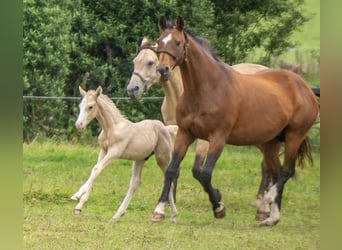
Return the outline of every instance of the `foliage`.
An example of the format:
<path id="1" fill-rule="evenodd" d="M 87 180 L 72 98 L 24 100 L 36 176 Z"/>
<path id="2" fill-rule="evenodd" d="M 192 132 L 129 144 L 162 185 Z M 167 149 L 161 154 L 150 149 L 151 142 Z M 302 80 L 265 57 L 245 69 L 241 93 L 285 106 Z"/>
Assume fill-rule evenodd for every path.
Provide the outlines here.
<path id="1" fill-rule="evenodd" d="M 217 34 L 221 34 L 215 38 L 215 47 L 221 52 L 220 55 L 231 64 L 242 62 L 252 52 L 257 49 L 261 50 L 262 54 L 258 60 L 259 64 L 270 65 L 271 56 L 276 56 L 290 47 L 294 47 L 295 43 L 290 40 L 292 33 L 309 19 L 303 15 L 303 6 L 304 0 L 297 1 L 293 0 L 284 1 L 272 0 L 247 0 L 245 1 L 230 1 L 228 5 L 225 1 L 213 1 L 215 12 L 215 26 Z"/>
<path id="2" fill-rule="evenodd" d="M 64 96 L 64 87 L 67 81 L 67 77 L 70 71 L 69 64 L 71 60 L 69 56 L 70 50 L 69 38 L 68 34 L 70 29 L 71 14 L 68 10 L 68 5 L 63 1 L 45 1 L 25 0 L 24 17 L 24 36 L 23 40 L 24 54 L 23 64 L 24 70 L 23 81 L 24 79 L 24 95 L 29 95 Z M 26 131 L 23 139 L 27 139 L 32 134 L 37 133 L 43 129 L 46 136 L 53 136 L 56 132 L 55 128 L 64 128 L 64 120 L 59 118 L 65 114 L 66 108 L 64 102 L 57 101 L 52 107 L 49 103 L 33 103 L 24 106 L 24 127 Z"/>
<path id="3" fill-rule="evenodd" d="M 289 180 L 284 191 L 282 206 L 282 218 L 277 226 L 270 228 L 258 227 L 258 222 L 254 220 L 255 210 L 251 203 L 255 197 L 260 177 L 260 168 L 261 154 L 256 148 L 226 146 L 213 172 L 213 185 L 222 191 L 222 201 L 226 204 L 227 214 L 224 219 L 214 219 L 208 197 L 199 183 L 192 177 L 191 168 L 195 154 L 193 148 L 189 150 L 182 163 L 177 195 L 178 220 L 176 224 L 169 224 L 170 211 L 166 208 L 166 220 L 161 223 L 150 223 L 150 217 L 162 189 L 163 175 L 152 156 L 143 167 L 141 185 L 137 190 L 124 216 L 117 222 L 109 221 L 125 196 L 128 187 L 131 171 L 131 161 L 116 160 L 102 172 L 96 181 L 88 201 L 79 217 L 71 215 L 76 203 L 68 199 L 86 181 L 97 158 L 98 146 L 94 146 L 46 141 L 37 142 L 23 145 L 23 241 L 24 249 L 285 249 L 320 249 L 320 155 L 314 152 L 314 166 L 307 166 L 303 169 L 297 169 L 296 178 Z"/>
<path id="4" fill-rule="evenodd" d="M 129 80 L 132 67 L 132 62 L 142 38 L 146 36 L 154 40 L 159 36 L 157 21 L 161 15 L 171 18 L 182 15 L 191 31 L 204 37 L 211 41 L 220 56 L 230 63 L 242 62 L 254 48 L 262 48 L 265 54 L 259 61 L 268 62 L 271 55 L 276 55 L 293 45 L 288 39 L 292 32 L 298 28 L 307 19 L 301 13 L 302 1 L 278 1 L 274 0 L 262 1 L 229 1 L 228 5 L 225 1 L 207 0 L 182 1 L 176 0 L 149 1 L 141 0 L 128 1 L 122 0 L 105 1 L 83 0 L 45 0 L 24 0 L 24 36 L 23 40 L 24 54 L 23 65 L 24 95 L 43 96 L 79 96 L 78 86 L 82 85 L 86 89 L 95 88 L 100 84 L 108 96 L 127 97 L 125 87 Z M 50 137 L 66 134 L 68 139 L 78 137 L 73 125 L 77 110 L 76 102 L 52 101 L 30 101 L 24 101 L 24 112 L 23 116 L 24 128 L 24 141 L 30 141 L 40 134 Z M 160 101 L 142 101 L 143 105 L 138 102 L 118 101 L 118 107 L 133 121 L 149 118 L 161 119 L 160 112 Z M 162 96 L 162 88 L 152 88 L 147 96 Z M 92 125 L 92 133 L 97 135 L 98 127 Z"/>

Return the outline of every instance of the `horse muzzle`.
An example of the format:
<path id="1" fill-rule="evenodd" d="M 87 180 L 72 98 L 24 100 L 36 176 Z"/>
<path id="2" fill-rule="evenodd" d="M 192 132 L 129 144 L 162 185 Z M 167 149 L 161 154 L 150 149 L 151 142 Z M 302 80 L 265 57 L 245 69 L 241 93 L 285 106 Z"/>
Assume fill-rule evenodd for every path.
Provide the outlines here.
<path id="1" fill-rule="evenodd" d="M 171 72 L 170 67 L 166 65 L 160 65 L 162 66 L 158 66 L 157 70 L 160 75 L 160 77 L 162 81 L 166 81 L 169 80 Z"/>
<path id="2" fill-rule="evenodd" d="M 127 92 L 130 97 L 131 98 L 137 100 L 139 100 L 141 98 L 142 94 L 141 88 L 137 85 L 133 86 L 135 87 L 127 88 Z"/>
<path id="3" fill-rule="evenodd" d="M 80 121 L 76 121 L 75 125 L 78 130 L 85 130 L 87 124 L 84 122 Z"/>

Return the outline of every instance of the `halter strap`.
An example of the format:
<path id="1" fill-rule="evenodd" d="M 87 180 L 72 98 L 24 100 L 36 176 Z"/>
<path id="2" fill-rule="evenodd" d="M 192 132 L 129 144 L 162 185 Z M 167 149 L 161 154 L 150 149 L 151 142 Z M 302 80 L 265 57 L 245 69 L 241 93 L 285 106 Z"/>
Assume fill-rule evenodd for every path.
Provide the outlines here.
<path id="1" fill-rule="evenodd" d="M 146 45 L 144 47 L 144 45 L 139 48 L 136 54 L 139 54 L 141 50 L 148 49 L 152 50 L 153 52 L 157 54 L 157 52 L 155 48 L 150 45 L 152 44 L 150 44 Z"/>
<path id="2" fill-rule="evenodd" d="M 164 50 L 158 50 L 156 51 L 157 55 L 163 53 L 168 55 L 175 60 L 176 64 L 173 66 L 172 70 L 176 67 L 178 60 L 182 58 L 183 57 L 185 61 L 187 58 L 189 44 L 188 39 L 186 32 L 183 31 L 183 32 L 185 39 L 184 51 L 182 57 L 176 56 L 169 52 L 170 51 Z"/>
<path id="3" fill-rule="evenodd" d="M 144 88 L 144 93 L 147 89 L 147 83 L 146 85 L 147 81 L 147 80 L 142 77 L 141 74 L 140 74 L 137 72 L 133 72 L 132 75 L 134 75 L 138 76 L 141 81 L 142 81 Z"/>
<path id="4" fill-rule="evenodd" d="M 136 75 L 142 82 L 144 87 L 144 92 L 148 91 L 147 90 L 147 84 L 145 84 L 149 81 L 145 79 L 139 74 L 139 73 L 134 71 L 132 74 L 132 75 Z M 137 52 L 137 54 L 139 54 L 141 50 L 148 49 L 152 50 L 153 52 L 157 54 L 157 52 L 155 48 L 150 45 L 152 44 L 149 44 L 145 45 L 144 47 L 144 45 L 139 48 Z"/>

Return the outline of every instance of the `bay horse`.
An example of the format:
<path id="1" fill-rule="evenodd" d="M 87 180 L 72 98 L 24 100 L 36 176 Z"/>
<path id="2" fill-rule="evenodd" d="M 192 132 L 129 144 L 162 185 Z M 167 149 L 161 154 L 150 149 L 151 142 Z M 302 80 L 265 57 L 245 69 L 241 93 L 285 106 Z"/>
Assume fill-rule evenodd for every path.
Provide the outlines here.
<path id="1" fill-rule="evenodd" d="M 144 37 L 141 43 L 137 54 L 133 60 L 133 64 L 134 68 L 129 83 L 126 88 L 128 95 L 133 99 L 139 100 L 150 88 L 158 83 L 162 86 L 164 93 L 164 99 L 161 108 L 161 112 L 164 123 L 168 125 L 176 125 L 176 107 L 183 92 L 183 83 L 179 67 L 175 67 L 169 79 L 165 81 L 160 81 L 160 75 L 157 71 L 158 58 L 157 51 L 158 44 Z M 199 139 L 197 139 L 196 148 L 196 157 L 193 168 L 196 169 L 202 166 L 203 163 L 208 150 L 209 145 L 207 141 Z M 247 63 L 242 63 L 231 66 L 233 69 L 244 74 L 253 74 L 270 68 L 259 64 Z M 257 204 L 261 203 L 261 198 L 268 186 L 264 180 L 269 178 L 263 174 L 261 184 L 256 199 L 254 203 Z M 174 192 L 174 197 L 177 195 Z M 175 181 L 176 186 L 177 181 Z"/>
<path id="2" fill-rule="evenodd" d="M 263 202 L 257 210 L 257 215 L 262 214 L 261 225 L 268 226 L 276 225 L 280 219 L 281 204 L 284 187 L 287 181 L 294 175 L 296 164 L 303 165 L 305 159 L 312 160 L 310 146 L 307 135 L 309 130 L 314 123 L 318 114 L 318 103 L 312 91 L 308 85 L 299 75 L 287 70 L 268 70 L 252 75 L 241 74 L 222 62 L 219 58 L 185 28 L 183 17 L 178 17 L 175 23 L 167 21 L 165 17 L 160 17 L 159 26 L 162 32 L 158 40 L 159 63 L 158 68 L 162 80 L 168 80 L 173 69 L 178 65 L 182 76 L 184 91 L 177 106 L 176 115 L 178 129 L 171 161 L 166 171 L 162 193 L 152 216 L 152 221 L 159 221 L 165 218 L 164 211 L 172 181 L 179 171 L 179 166 L 185 155 L 189 146 L 195 139 L 200 138 L 209 142 L 209 149 L 204 166 L 195 170 L 194 176 L 201 184 L 208 195 L 216 218 L 223 218 L 225 214 L 225 208 L 220 191 L 212 186 L 211 179 L 216 162 L 221 154 L 225 144 L 241 146 L 254 145 L 261 150 L 267 172 L 273 179 L 272 186 L 263 198 Z M 280 143 L 284 143 L 284 160 L 282 165 L 279 158 Z"/>
<path id="3" fill-rule="evenodd" d="M 100 150 L 96 165 L 94 166 L 88 179 L 70 199 L 79 201 L 74 210 L 74 214 L 80 214 L 82 210 L 83 204 L 87 201 L 93 186 L 94 182 L 104 168 L 110 164 L 115 159 L 125 159 L 133 161 L 132 168 L 132 174 L 127 193 L 119 208 L 112 219 L 117 220 L 125 213 L 130 201 L 136 190 L 141 183 L 141 175 L 143 166 L 145 162 L 150 156 L 154 154 L 157 163 L 164 173 L 170 161 L 173 144 L 172 139 L 177 131 L 177 126 L 174 125 L 166 126 L 161 122 L 157 120 L 145 120 L 134 123 L 125 118 L 117 108 L 110 98 L 103 94 L 101 86 L 94 90 L 86 91 L 79 87 L 80 94 L 83 98 L 79 105 L 79 114 L 75 125 L 79 130 L 84 130 L 91 121 L 96 118 L 100 124 L 102 129 L 98 137 L 98 141 L 100 145 Z M 175 222 L 177 211 L 174 202 L 173 196 L 171 191 L 169 198 L 171 213 L 171 222 Z"/>

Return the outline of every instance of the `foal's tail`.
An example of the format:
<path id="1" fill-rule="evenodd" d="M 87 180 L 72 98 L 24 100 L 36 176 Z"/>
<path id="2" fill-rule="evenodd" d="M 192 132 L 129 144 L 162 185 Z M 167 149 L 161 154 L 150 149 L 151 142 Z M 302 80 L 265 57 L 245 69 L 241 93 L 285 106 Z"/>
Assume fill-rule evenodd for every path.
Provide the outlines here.
<path id="1" fill-rule="evenodd" d="M 312 166 L 313 164 L 313 160 L 311 150 L 311 146 L 308 135 L 303 142 L 301 144 L 298 150 L 298 152 L 296 156 L 296 161 L 299 166 L 303 167 L 305 159 L 307 159 Z"/>

